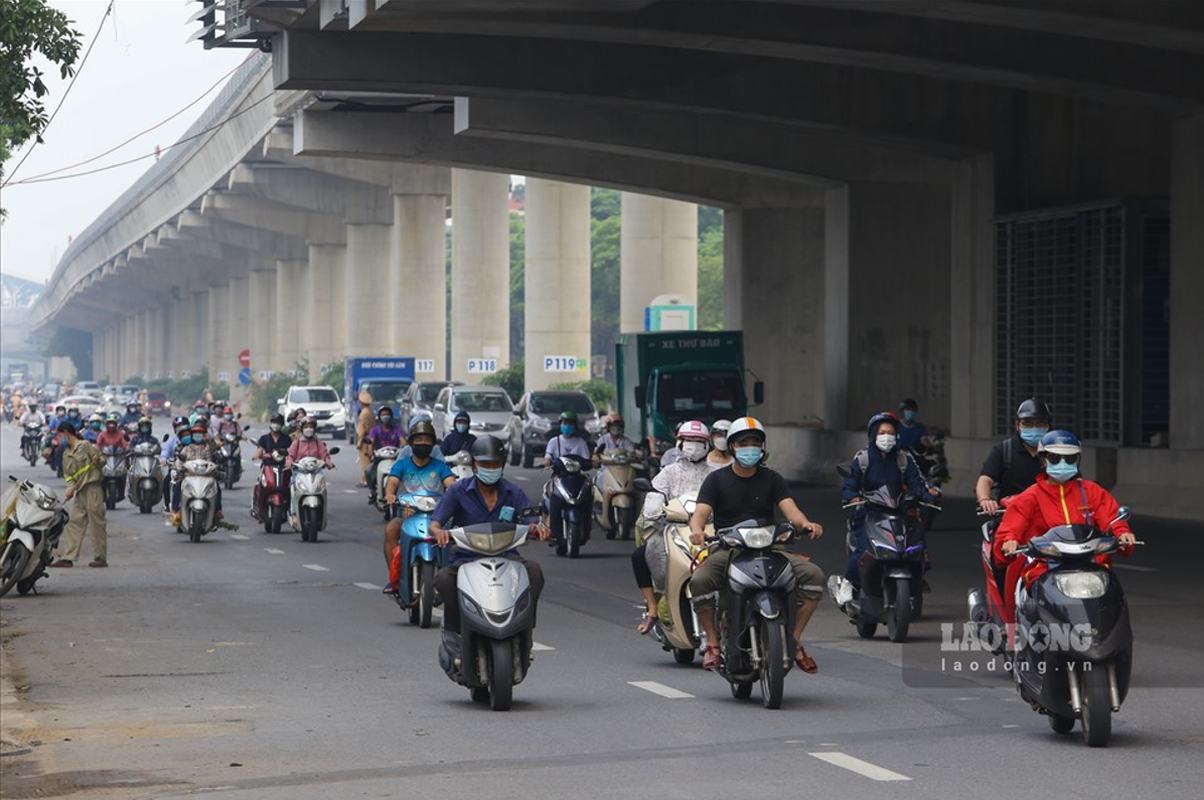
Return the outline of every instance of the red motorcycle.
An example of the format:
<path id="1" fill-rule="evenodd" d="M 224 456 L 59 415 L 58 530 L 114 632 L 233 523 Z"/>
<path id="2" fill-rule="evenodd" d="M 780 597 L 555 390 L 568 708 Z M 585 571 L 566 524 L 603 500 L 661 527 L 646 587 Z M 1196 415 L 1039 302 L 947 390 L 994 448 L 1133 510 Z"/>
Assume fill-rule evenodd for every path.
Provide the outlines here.
<path id="1" fill-rule="evenodd" d="M 261 463 L 261 475 L 253 490 L 255 516 L 264 526 L 267 533 L 279 533 L 287 518 L 290 503 L 291 479 L 291 470 L 285 466 L 287 455 L 286 451 L 275 450 L 264 453 Z"/>
<path id="2" fill-rule="evenodd" d="M 967 598 L 970 620 L 977 625 L 978 640 L 988 646 L 995 655 L 1012 650 L 1011 641 L 1014 625 L 1009 623 L 1008 604 L 1004 595 L 1009 568 L 1019 569 L 1023 564 L 1023 559 L 1013 559 L 1009 562 L 997 563 L 994 554 L 994 536 L 1001 522 L 1004 511 L 1012 497 L 1000 498 L 1000 509 L 994 513 L 979 511 L 977 515 L 990 517 L 981 527 L 983 541 L 981 550 L 984 575 L 984 589 L 973 588 L 969 590 Z"/>

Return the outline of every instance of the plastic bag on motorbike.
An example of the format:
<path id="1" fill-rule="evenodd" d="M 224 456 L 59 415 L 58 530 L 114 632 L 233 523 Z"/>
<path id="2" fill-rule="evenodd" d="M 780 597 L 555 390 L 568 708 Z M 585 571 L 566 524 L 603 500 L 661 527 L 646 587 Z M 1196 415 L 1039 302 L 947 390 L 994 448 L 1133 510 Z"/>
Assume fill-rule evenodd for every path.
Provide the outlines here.
<path id="1" fill-rule="evenodd" d="M 663 526 L 656 529 L 647 536 L 645 544 L 645 559 L 652 577 L 653 588 L 658 593 L 663 593 L 666 582 L 667 574 L 668 554 Z"/>

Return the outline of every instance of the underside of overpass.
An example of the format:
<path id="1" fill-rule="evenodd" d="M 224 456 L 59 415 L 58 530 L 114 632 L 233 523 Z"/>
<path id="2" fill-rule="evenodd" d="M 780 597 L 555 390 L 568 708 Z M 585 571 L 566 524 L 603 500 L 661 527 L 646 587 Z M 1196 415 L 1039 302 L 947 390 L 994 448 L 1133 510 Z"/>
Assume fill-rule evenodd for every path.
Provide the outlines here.
<path id="1" fill-rule="evenodd" d="M 1175 513 L 1194 513 L 1185 498 L 1204 473 L 1204 379 L 1197 367 L 1204 336 L 1204 187 L 1204 5 L 1195 2 L 939 0 L 672 1 L 668 0 L 244 0 L 220 4 L 202 0 L 205 46 L 251 46 L 270 51 L 274 107 L 251 137 L 261 161 L 321 171 L 324 162 L 354 184 L 337 202 L 366 205 L 356 216 L 306 200 L 299 189 L 239 190 L 277 181 L 229 177 L 233 199 L 212 195 L 174 229 L 210 249 L 184 248 L 200 276 L 227 269 L 254 248 L 280 246 L 280 259 L 228 281 L 230 292 L 271 266 L 320 274 L 337 318 L 340 286 L 356 263 L 322 266 L 326 245 L 315 230 L 372 241 L 370 227 L 408 218 L 397 198 L 426 179 L 412 170 L 455 168 L 606 186 L 726 209 L 726 323 L 746 330 L 750 366 L 770 387 L 759 415 L 774 428 L 783 469 L 815 478 L 865 440 L 855 432 L 871 413 L 907 394 L 919 398 L 926 419 L 948 429 L 959 487 L 968 486 L 989 440 L 1003 432 L 1008 410 L 1032 392 L 1054 398 L 1058 420 L 1091 433 L 1094 475 Z M 104 268 L 154 300 L 168 289 L 138 271 L 139 258 L 176 241 L 162 231 Z M 308 209 L 298 236 L 285 218 L 272 203 Z M 442 196 L 436 187 L 411 191 L 410 197 Z M 190 302 L 174 282 L 170 302 Z M 273 347 L 285 336 L 277 313 Z"/>

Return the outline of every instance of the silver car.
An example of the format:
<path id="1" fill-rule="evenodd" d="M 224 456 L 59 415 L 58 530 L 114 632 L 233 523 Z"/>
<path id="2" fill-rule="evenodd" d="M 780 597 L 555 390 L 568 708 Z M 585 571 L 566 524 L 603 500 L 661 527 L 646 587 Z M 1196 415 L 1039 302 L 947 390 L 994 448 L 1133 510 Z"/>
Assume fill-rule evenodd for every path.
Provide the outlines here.
<path id="1" fill-rule="evenodd" d="M 470 432 L 476 436 L 491 435 L 499 437 L 505 442 L 509 440 L 513 414 L 513 405 L 505 390 L 498 386 L 475 385 L 445 386 L 438 395 L 433 410 L 433 424 L 440 441 L 452 430 L 455 415 L 461 411 L 467 412 L 471 419 Z"/>

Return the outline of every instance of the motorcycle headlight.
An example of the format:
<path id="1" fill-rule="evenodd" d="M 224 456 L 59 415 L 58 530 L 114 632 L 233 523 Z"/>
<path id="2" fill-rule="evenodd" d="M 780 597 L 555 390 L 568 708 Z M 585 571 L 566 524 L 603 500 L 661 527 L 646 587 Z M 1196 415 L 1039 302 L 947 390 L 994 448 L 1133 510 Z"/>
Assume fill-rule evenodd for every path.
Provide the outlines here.
<path id="1" fill-rule="evenodd" d="M 432 496 L 421 496 L 414 498 L 413 504 L 420 512 L 429 513 L 434 510 L 438 503 L 439 499 Z"/>
<path id="2" fill-rule="evenodd" d="M 577 473 L 581 471 L 581 464 L 575 460 L 569 459 L 563 460 L 563 466 L 566 473 Z"/>
<path id="3" fill-rule="evenodd" d="M 529 423 L 532 428 L 536 430 L 546 431 L 551 428 L 551 424 L 550 420 L 532 414 L 529 418 Z"/>
<path id="4" fill-rule="evenodd" d="M 1054 577 L 1056 585 L 1061 593 L 1070 599 L 1091 599 L 1101 597 L 1106 591 L 1108 584 L 1108 577 L 1106 573 L 1100 572 L 1073 572 L 1069 573 L 1055 573 Z"/>
<path id="5" fill-rule="evenodd" d="M 760 527 L 756 528 L 750 528 L 740 529 L 739 533 L 741 534 L 745 546 L 752 549 L 761 549 L 769 547 L 774 541 L 773 529 L 766 527 Z"/>

